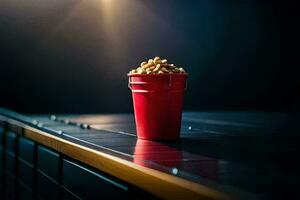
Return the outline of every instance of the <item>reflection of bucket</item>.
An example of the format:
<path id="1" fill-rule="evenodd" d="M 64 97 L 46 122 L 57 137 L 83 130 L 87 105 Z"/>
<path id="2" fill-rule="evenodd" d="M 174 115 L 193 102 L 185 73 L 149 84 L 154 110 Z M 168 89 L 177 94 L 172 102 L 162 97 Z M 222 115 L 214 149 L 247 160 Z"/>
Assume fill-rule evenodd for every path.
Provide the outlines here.
<path id="1" fill-rule="evenodd" d="M 193 174 L 198 176 L 212 180 L 218 180 L 219 161 L 215 158 L 203 156 L 181 151 L 167 145 L 151 141 L 143 140 L 138 139 L 134 151 L 134 163 L 143 166 L 152 168 L 156 166 L 153 164 L 158 164 L 165 167 L 168 167 L 175 176 L 178 172 L 178 170 Z"/>
<path id="2" fill-rule="evenodd" d="M 181 116 L 183 104 L 184 91 L 186 86 L 186 82 L 187 74 L 129 74 L 129 87 L 132 91 L 134 109 L 137 133 L 138 138 L 152 140 L 162 140 L 175 139 L 179 137 L 181 122 Z"/>
<path id="3" fill-rule="evenodd" d="M 181 162 L 182 162 L 182 153 L 176 149 L 163 144 L 159 144 L 159 143 L 152 144 L 153 142 L 145 140 L 140 140 L 138 139 L 136 143 L 135 149 L 134 152 L 134 163 L 136 163 L 143 166 L 148 167 L 147 163 L 152 162 L 154 162 L 158 164 L 170 167 L 179 167 Z"/>

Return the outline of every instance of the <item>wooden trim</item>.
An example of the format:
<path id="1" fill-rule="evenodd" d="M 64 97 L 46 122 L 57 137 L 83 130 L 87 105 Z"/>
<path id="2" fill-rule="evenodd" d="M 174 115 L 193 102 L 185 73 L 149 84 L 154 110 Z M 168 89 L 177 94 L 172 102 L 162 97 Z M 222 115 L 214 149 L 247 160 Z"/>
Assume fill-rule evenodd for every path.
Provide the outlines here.
<path id="1" fill-rule="evenodd" d="M 193 182 L 156 170 L 141 166 L 135 163 L 98 151 L 73 143 L 24 124 L 17 122 L 16 124 L 21 126 L 24 130 L 23 132 L 25 137 L 44 145 L 54 149 L 59 152 L 89 165 L 104 172 L 122 180 L 138 187 L 154 195 L 163 199 L 185 199 L 190 200 L 201 199 L 205 200 L 212 199 L 233 199 L 225 194 L 209 187 Z"/>

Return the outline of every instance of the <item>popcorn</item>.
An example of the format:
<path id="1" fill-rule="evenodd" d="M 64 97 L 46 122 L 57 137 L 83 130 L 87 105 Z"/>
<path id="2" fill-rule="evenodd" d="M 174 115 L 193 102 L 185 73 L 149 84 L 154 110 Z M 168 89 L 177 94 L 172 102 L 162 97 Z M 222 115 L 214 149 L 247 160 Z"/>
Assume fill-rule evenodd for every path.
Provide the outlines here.
<path id="1" fill-rule="evenodd" d="M 165 74 L 182 73 L 186 73 L 186 72 L 182 67 L 178 67 L 173 64 L 168 64 L 168 63 L 167 59 L 161 59 L 160 57 L 156 56 L 156 57 L 147 61 L 143 61 L 138 68 L 134 69 L 133 69 L 128 73 L 131 74 Z"/>

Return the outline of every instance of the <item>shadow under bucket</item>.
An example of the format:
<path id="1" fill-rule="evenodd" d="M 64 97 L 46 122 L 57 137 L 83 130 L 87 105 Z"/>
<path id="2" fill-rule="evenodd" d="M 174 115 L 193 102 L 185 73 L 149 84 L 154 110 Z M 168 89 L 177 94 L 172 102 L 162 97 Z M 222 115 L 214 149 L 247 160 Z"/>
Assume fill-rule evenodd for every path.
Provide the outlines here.
<path id="1" fill-rule="evenodd" d="M 170 140 L 179 138 L 180 134 L 181 122 L 184 94 L 186 86 L 187 73 L 181 74 L 173 73 L 175 74 L 128 74 L 129 80 L 128 85 L 132 92 L 137 134 L 139 139 L 156 140 Z"/>

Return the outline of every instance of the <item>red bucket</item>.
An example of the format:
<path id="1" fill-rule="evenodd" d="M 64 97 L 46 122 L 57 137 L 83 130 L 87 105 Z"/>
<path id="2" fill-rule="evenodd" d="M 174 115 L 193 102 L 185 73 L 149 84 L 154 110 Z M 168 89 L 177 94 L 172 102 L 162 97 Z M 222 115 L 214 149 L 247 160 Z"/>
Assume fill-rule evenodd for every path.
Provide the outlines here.
<path id="1" fill-rule="evenodd" d="M 129 83 L 128 85 L 132 92 L 137 134 L 139 139 L 156 140 L 170 140 L 179 138 L 180 133 L 182 109 L 183 107 L 184 92 L 186 88 L 186 84 L 187 74 L 129 74 Z"/>

